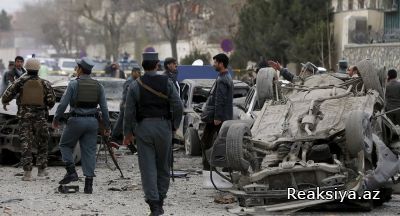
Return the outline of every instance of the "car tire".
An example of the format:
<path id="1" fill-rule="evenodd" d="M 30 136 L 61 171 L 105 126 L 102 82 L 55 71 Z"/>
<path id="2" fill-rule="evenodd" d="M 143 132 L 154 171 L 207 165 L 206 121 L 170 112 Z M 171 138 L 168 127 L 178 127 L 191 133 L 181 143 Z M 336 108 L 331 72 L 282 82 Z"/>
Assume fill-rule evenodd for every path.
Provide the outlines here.
<path id="1" fill-rule="evenodd" d="M 345 129 L 346 147 L 347 151 L 351 157 L 355 158 L 358 156 L 358 152 L 363 151 L 365 147 L 369 147 L 365 145 L 366 139 L 372 140 L 372 126 L 367 114 L 364 112 L 359 110 L 355 110 L 350 112 L 348 118 L 345 123 Z M 373 149 L 368 149 L 371 150 Z"/>
<path id="2" fill-rule="evenodd" d="M 184 137 L 185 145 L 185 151 L 186 155 L 195 156 L 200 156 L 201 154 L 201 149 L 200 140 L 198 136 L 197 132 L 194 128 L 190 127 L 186 130 Z"/>
<path id="3" fill-rule="evenodd" d="M 257 96 L 258 102 L 259 105 L 262 106 L 266 100 L 274 99 L 273 80 L 276 75 L 276 71 L 272 68 L 261 68 L 257 74 L 256 85 Z"/>
<path id="4" fill-rule="evenodd" d="M 78 141 L 73 151 L 73 156 L 72 154 L 74 162 L 76 164 L 80 163 L 81 159 L 81 150 L 79 141 Z"/>
<path id="5" fill-rule="evenodd" d="M 238 124 L 233 124 L 229 127 L 226 138 L 226 156 L 227 162 L 231 169 L 238 171 L 246 171 L 249 169 L 250 163 L 244 159 L 244 136 L 251 136 L 251 132 L 249 126 L 243 123 L 236 123 Z"/>
<path id="6" fill-rule="evenodd" d="M 380 188 L 379 199 L 374 199 L 374 206 L 376 207 L 384 205 L 382 204 L 389 201 L 392 199 L 393 189 L 391 188 Z"/>
<path id="7" fill-rule="evenodd" d="M 376 68 L 370 59 L 366 59 L 357 63 L 356 65 L 359 71 L 366 90 L 371 89 L 375 90 L 379 93 L 382 98 L 386 98 L 384 96 L 384 86 L 382 86 L 381 81 L 381 79 L 386 75 L 382 75 L 380 71 Z"/>

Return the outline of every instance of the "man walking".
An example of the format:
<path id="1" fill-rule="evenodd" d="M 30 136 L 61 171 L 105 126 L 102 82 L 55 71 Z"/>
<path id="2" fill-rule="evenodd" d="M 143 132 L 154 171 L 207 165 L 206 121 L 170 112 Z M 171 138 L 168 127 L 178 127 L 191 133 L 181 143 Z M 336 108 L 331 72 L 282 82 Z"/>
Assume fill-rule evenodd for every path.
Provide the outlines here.
<path id="1" fill-rule="evenodd" d="M 63 179 L 58 184 L 67 184 L 73 181 L 78 181 L 78 176 L 75 167 L 73 156 L 73 150 L 79 140 L 79 142 L 82 154 L 81 158 L 83 173 L 85 177 L 85 182 L 84 193 L 91 194 L 93 191 L 93 178 L 95 175 L 97 140 L 98 129 L 99 127 L 96 115 L 98 105 L 100 105 L 102 116 L 106 129 L 106 134 L 110 133 L 110 126 L 109 115 L 103 86 L 96 80 L 92 79 L 90 75 L 94 64 L 91 59 L 85 57 L 76 61 L 78 67 L 76 71 L 78 78 L 70 81 L 57 109 L 53 121 L 53 128 L 59 128 L 59 122 L 69 104 L 70 108 L 70 115 L 60 141 L 60 150 L 65 163 L 67 172 Z"/>
<path id="2" fill-rule="evenodd" d="M 206 155 L 206 151 L 213 146 L 213 139 L 218 132 L 221 126 L 224 121 L 233 119 L 233 82 L 227 68 L 229 63 L 229 57 L 222 53 L 213 57 L 214 63 L 214 67 L 218 73 L 218 76 L 212 89 L 211 88 L 211 93 L 206 103 L 203 113 L 207 113 L 208 116 L 206 121 L 206 125 L 201 139 L 202 143 L 203 171 L 210 171 L 210 165 L 207 159 Z M 213 111 L 209 113 L 207 110 Z M 207 178 L 209 176 L 203 175 Z"/>
<path id="3" fill-rule="evenodd" d="M 388 82 L 386 87 L 386 91 L 385 95 L 386 99 L 386 111 L 388 111 L 400 108 L 400 83 L 397 79 L 397 71 L 394 69 L 390 69 L 388 72 Z M 392 121 L 395 125 L 400 125 L 400 110 L 399 110 L 392 112 L 387 114 L 387 115 Z"/>
<path id="4" fill-rule="evenodd" d="M 118 118 L 113 128 L 111 136 L 112 140 L 120 140 L 121 142 L 123 135 L 123 123 L 126 100 L 126 97 L 129 87 L 133 81 L 134 81 L 141 76 L 141 71 L 139 66 L 134 66 L 132 69 L 131 74 L 125 82 L 123 86 L 122 100 L 120 104 L 120 110 Z"/>
<path id="5" fill-rule="evenodd" d="M 5 92 L 2 97 L 2 101 L 5 111 L 7 105 L 14 97 L 18 95 L 17 100 L 18 110 L 17 115 L 19 119 L 19 129 L 20 141 L 22 145 L 22 155 L 21 162 L 24 172 L 23 181 L 32 181 L 32 148 L 35 143 L 36 145 L 38 154 L 36 164 L 38 167 L 38 176 L 41 177 L 49 175 L 46 170 L 47 166 L 47 157 L 49 133 L 47 126 L 48 110 L 54 106 L 56 98 L 53 90 L 49 82 L 38 77 L 38 72 L 40 68 L 40 62 L 36 59 L 28 59 L 25 66 L 27 70 L 27 75 L 22 77 L 12 84 Z"/>
<path id="6" fill-rule="evenodd" d="M 169 167 L 170 164 L 172 131 L 179 127 L 182 116 L 182 104 L 176 89 L 171 81 L 165 76 L 161 75 L 157 75 L 156 70 L 159 63 L 158 53 L 143 53 L 143 60 L 142 65 L 146 73 L 130 85 L 127 95 L 124 122 L 124 145 L 131 143 L 135 134 L 138 151 L 139 165 L 141 175 L 142 183 L 146 201 L 150 207 L 151 214 L 155 216 L 164 214 L 163 203 L 168 191 L 170 178 Z"/>

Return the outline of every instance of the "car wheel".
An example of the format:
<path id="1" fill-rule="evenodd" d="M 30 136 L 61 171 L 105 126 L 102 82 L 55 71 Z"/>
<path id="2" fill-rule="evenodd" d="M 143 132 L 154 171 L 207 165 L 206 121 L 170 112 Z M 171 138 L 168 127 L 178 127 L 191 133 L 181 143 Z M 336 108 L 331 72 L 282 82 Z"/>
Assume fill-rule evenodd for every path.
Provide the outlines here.
<path id="1" fill-rule="evenodd" d="M 379 199 L 372 200 L 374 201 L 374 205 L 375 207 L 382 206 L 384 202 L 387 202 L 391 200 L 393 192 L 393 189 L 391 188 L 382 188 L 378 191 L 380 191 L 379 195 Z"/>
<path id="2" fill-rule="evenodd" d="M 271 68 L 261 68 L 257 74 L 256 85 L 257 96 L 258 102 L 259 105 L 262 106 L 266 100 L 272 99 L 274 98 L 273 83 L 273 79 L 276 75 L 275 69 Z"/>
<path id="3" fill-rule="evenodd" d="M 251 163 L 244 159 L 245 152 L 245 148 L 244 137 L 247 136 L 251 136 L 251 132 L 249 127 L 245 124 L 241 123 L 236 123 L 238 124 L 233 124 L 229 127 L 226 139 L 226 156 L 227 162 L 231 169 L 239 171 L 247 171 L 249 168 L 250 164 Z"/>
<path id="4" fill-rule="evenodd" d="M 197 132 L 194 128 L 190 127 L 189 128 L 188 127 L 184 136 L 185 145 L 185 149 L 186 155 L 194 156 L 198 156 L 201 155 L 201 149 L 200 140 L 198 136 Z"/>
<path id="5" fill-rule="evenodd" d="M 379 72 L 379 71 L 373 64 L 371 60 L 367 59 L 366 59 L 357 63 L 357 67 L 360 73 L 363 83 L 364 83 L 365 89 L 372 89 L 377 91 L 380 95 L 380 96 L 384 98 L 384 88 L 381 83 L 381 79 L 383 79 L 385 75 L 381 74 L 383 72 Z"/>
<path id="6" fill-rule="evenodd" d="M 77 164 L 81 161 L 81 150 L 79 141 L 78 141 L 73 151 L 73 159 L 76 165 Z"/>
<path id="7" fill-rule="evenodd" d="M 371 123 L 366 113 L 362 111 L 357 110 L 349 113 L 349 116 L 345 124 L 346 149 L 350 156 L 354 158 L 357 157 L 359 152 L 364 150 L 365 147 L 367 152 L 372 152 L 372 128 Z"/>

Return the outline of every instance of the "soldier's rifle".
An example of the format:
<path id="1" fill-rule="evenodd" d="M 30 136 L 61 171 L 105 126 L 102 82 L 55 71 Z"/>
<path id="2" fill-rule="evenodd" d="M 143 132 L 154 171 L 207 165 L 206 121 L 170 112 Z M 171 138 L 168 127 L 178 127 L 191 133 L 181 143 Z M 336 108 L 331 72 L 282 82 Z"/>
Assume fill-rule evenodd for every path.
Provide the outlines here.
<path id="1" fill-rule="evenodd" d="M 105 128 L 104 120 L 102 118 L 101 112 L 98 112 L 96 116 L 99 123 L 99 132 L 105 145 L 106 146 L 108 151 L 115 166 L 119 171 L 121 175 L 121 178 L 125 178 L 121 169 L 115 156 L 114 150 L 113 147 L 118 148 L 119 148 L 119 145 L 117 143 L 110 141 L 110 135 L 108 134 L 106 134 L 107 128 Z"/>

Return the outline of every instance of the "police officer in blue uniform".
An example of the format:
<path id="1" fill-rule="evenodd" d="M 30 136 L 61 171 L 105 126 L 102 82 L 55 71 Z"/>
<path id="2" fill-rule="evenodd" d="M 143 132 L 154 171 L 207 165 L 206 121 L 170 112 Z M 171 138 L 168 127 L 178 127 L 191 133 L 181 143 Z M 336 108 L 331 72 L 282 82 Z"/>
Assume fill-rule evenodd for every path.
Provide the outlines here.
<path id="1" fill-rule="evenodd" d="M 132 83 L 129 88 L 126 99 L 126 104 L 124 120 L 124 144 L 126 145 L 131 142 L 134 135 L 136 138 L 140 172 L 146 202 L 148 203 L 153 216 L 164 214 L 163 205 L 163 201 L 166 197 L 169 186 L 170 176 L 169 170 L 170 166 L 172 142 L 172 131 L 178 128 L 181 120 L 183 107 L 177 91 L 174 85 L 168 77 L 156 74 L 157 65 L 159 64 L 158 53 L 143 53 L 143 60 L 142 65 L 145 71 L 145 74 Z"/>
<path id="2" fill-rule="evenodd" d="M 63 179 L 58 183 L 63 184 L 67 184 L 73 181 L 78 181 L 78 176 L 75 167 L 73 155 L 73 150 L 79 140 L 81 150 L 81 160 L 83 173 L 85 177 L 85 182 L 84 193 L 91 194 L 92 192 L 93 178 L 95 175 L 97 138 L 98 130 L 99 126 L 96 117 L 97 107 L 100 106 L 105 126 L 107 129 L 106 133 L 109 135 L 110 131 L 110 126 L 109 115 L 103 86 L 96 80 L 92 79 L 90 75 L 94 64 L 91 59 L 85 57 L 77 61 L 77 79 L 70 81 L 57 109 L 53 121 L 53 128 L 59 128 L 59 122 L 69 104 L 70 108 L 70 116 L 64 129 L 59 145 L 63 160 L 65 163 L 67 172 Z"/>

